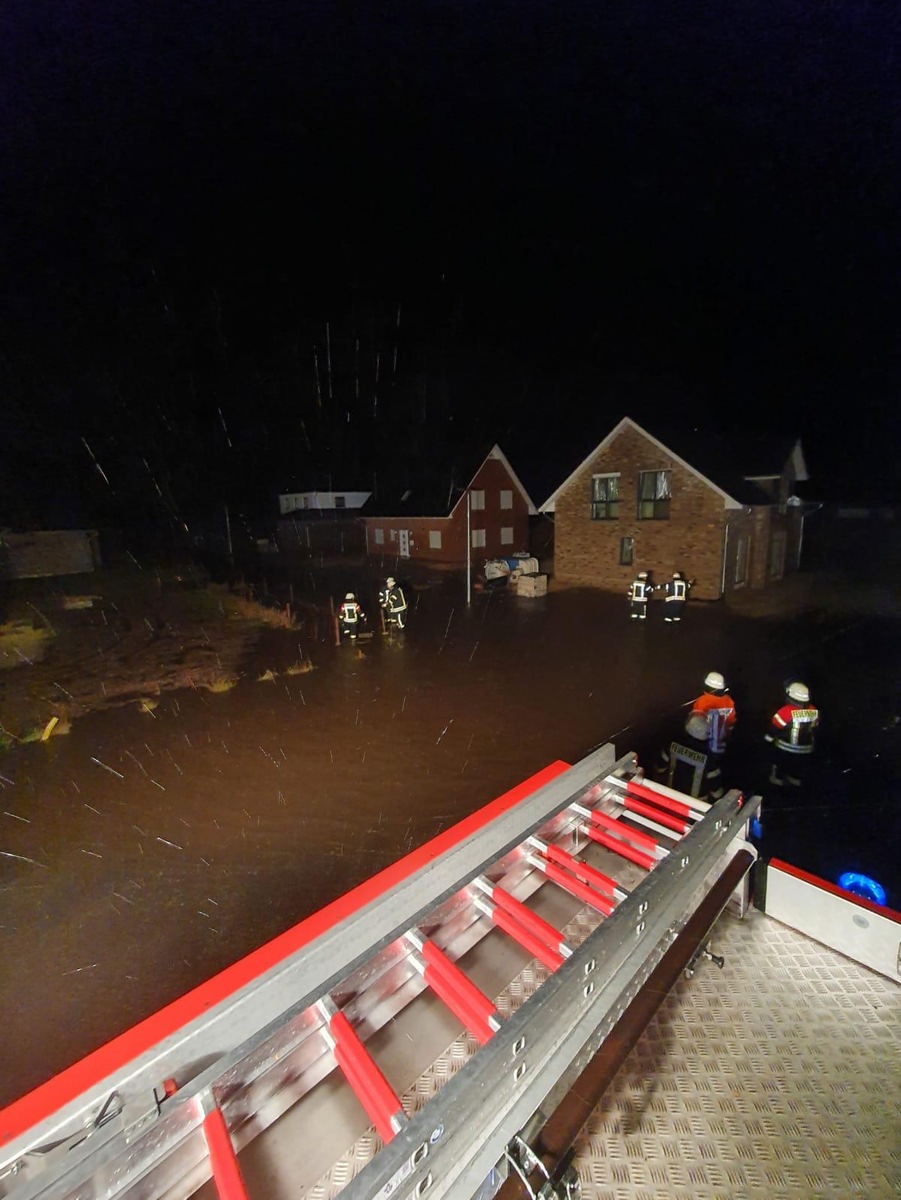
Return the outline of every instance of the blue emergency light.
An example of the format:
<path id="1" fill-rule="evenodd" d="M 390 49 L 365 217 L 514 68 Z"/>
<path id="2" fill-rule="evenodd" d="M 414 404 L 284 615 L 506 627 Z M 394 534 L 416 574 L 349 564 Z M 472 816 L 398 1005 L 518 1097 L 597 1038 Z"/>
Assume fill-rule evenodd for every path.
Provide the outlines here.
<path id="1" fill-rule="evenodd" d="M 838 879 L 838 886 L 844 890 L 881 906 L 886 905 L 887 897 L 885 889 L 875 880 L 863 874 L 851 871 L 842 873 Z"/>

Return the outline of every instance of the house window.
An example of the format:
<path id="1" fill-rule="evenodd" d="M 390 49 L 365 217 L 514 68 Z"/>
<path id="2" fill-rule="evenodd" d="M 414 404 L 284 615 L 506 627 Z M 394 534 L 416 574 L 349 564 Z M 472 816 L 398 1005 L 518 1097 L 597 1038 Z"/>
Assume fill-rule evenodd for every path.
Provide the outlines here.
<path id="1" fill-rule="evenodd" d="M 513 490 L 502 490 L 500 492 L 500 508 L 503 510 L 512 509 L 513 505 Z"/>
<path id="2" fill-rule="evenodd" d="M 374 528 L 374 541 L 376 545 L 384 545 L 384 531 L 379 528 Z"/>
<path id="3" fill-rule="evenodd" d="M 631 566 L 633 562 L 633 550 L 634 540 L 630 537 L 622 537 L 620 540 L 620 550 L 619 559 L 620 565 Z"/>
<path id="4" fill-rule="evenodd" d="M 500 536 L 500 541 L 502 545 L 513 545 L 514 533 L 513 527 L 501 527 Z"/>
<path id="5" fill-rule="evenodd" d="M 593 476 L 591 482 L 591 493 L 590 516 L 592 520 L 601 520 L 618 519 L 619 513 L 619 474 L 607 474 Z"/>
<path id="6" fill-rule="evenodd" d="M 480 510 L 484 510 L 485 506 L 485 490 L 470 490 L 470 506 L 472 511 Z"/>
<path id="7" fill-rule="evenodd" d="M 334 505 L 336 509 L 342 509 L 346 507 L 346 497 L 343 495 L 335 495 L 334 500 Z"/>
<path id="8" fill-rule="evenodd" d="M 442 534 L 440 530 L 431 530 L 429 533 L 429 549 L 442 549 Z"/>
<path id="9" fill-rule="evenodd" d="M 638 519 L 668 519 L 670 514 L 671 482 L 671 471 L 667 470 L 639 472 Z"/>
<path id="10" fill-rule="evenodd" d="M 473 529 L 471 532 L 471 544 L 472 548 L 484 548 L 486 544 L 486 535 L 484 529 Z"/>
<path id="11" fill-rule="evenodd" d="M 397 539 L 397 531 L 392 528 L 389 532 L 389 541 L 394 543 Z"/>
<path id="12" fill-rule="evenodd" d="M 747 536 L 743 536 L 738 539 L 736 546 L 736 553 L 734 571 L 734 584 L 737 586 L 743 586 L 747 581 L 748 556 L 749 540 Z"/>

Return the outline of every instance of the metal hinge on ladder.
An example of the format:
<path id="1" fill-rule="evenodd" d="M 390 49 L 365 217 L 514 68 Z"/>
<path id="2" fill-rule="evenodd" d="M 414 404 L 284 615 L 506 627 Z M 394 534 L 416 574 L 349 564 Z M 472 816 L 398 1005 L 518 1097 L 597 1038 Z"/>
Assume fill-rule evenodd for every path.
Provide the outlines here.
<path id="1" fill-rule="evenodd" d="M 519 1177 L 532 1200 L 578 1200 L 581 1193 L 579 1177 L 572 1164 L 574 1149 L 568 1153 L 552 1177 L 541 1159 L 523 1137 L 516 1134 L 504 1153 L 508 1164 Z M 530 1182 L 530 1176 L 537 1171 L 544 1175 L 544 1180 L 536 1190 Z"/>

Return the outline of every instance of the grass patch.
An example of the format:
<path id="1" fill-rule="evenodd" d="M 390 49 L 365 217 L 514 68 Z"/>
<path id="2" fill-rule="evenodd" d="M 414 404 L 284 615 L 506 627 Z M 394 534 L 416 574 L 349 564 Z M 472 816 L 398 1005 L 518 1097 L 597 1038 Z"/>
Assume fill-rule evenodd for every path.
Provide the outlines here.
<path id="1" fill-rule="evenodd" d="M 220 674 L 215 676 L 209 681 L 201 686 L 205 687 L 209 691 L 216 694 L 227 692 L 233 689 L 236 685 L 238 681 L 238 677 L 233 675 Z"/>
<path id="2" fill-rule="evenodd" d="M 232 592 L 222 585 L 212 585 L 210 589 L 215 596 L 223 613 L 228 617 L 246 620 L 276 628 L 292 628 L 294 624 L 293 617 L 287 608 L 283 609 L 271 608 L 246 595 Z"/>
<path id="3" fill-rule="evenodd" d="M 316 669 L 313 663 L 308 660 L 301 660 L 285 669 L 284 674 L 290 676 L 295 676 L 310 673 Z"/>
<path id="4" fill-rule="evenodd" d="M 52 629 L 46 626 L 38 629 L 33 628 L 30 621 L 12 620 L 0 626 L 0 669 L 31 664 L 43 658 L 49 643 L 54 635 Z"/>

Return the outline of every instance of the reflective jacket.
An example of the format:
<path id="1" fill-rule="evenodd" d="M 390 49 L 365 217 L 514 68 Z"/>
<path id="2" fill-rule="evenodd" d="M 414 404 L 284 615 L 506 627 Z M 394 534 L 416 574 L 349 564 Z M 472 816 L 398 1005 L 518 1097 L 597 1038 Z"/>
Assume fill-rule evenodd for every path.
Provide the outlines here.
<path id="1" fill-rule="evenodd" d="M 357 623 L 362 616 L 362 610 L 359 604 L 355 601 L 344 601 L 340 606 L 338 612 L 339 619 L 342 623 L 353 625 Z"/>
<path id="2" fill-rule="evenodd" d="M 379 601 L 382 608 L 387 608 L 390 613 L 393 614 L 406 611 L 408 606 L 402 589 L 398 584 L 391 588 L 386 588 L 381 591 L 379 595 Z"/>
<path id="3" fill-rule="evenodd" d="M 655 587 L 645 580 L 636 579 L 631 584 L 627 594 L 630 601 L 643 603 L 647 602 Z"/>
<path id="4" fill-rule="evenodd" d="M 685 601 L 687 598 L 689 585 L 687 580 L 680 579 L 668 581 L 665 586 L 665 601 Z"/>
<path id="5" fill-rule="evenodd" d="M 716 695 L 706 692 L 695 700 L 691 712 L 700 715 L 707 721 L 710 737 L 710 752 L 719 755 L 724 752 L 728 737 L 736 723 L 737 718 L 734 700 L 728 695 Z"/>
<path id="6" fill-rule="evenodd" d="M 776 712 L 772 719 L 770 732 L 765 740 L 772 741 L 781 750 L 796 754 L 811 754 L 814 749 L 815 732 L 819 721 L 818 709 L 810 705 L 803 706 L 789 701 Z"/>

